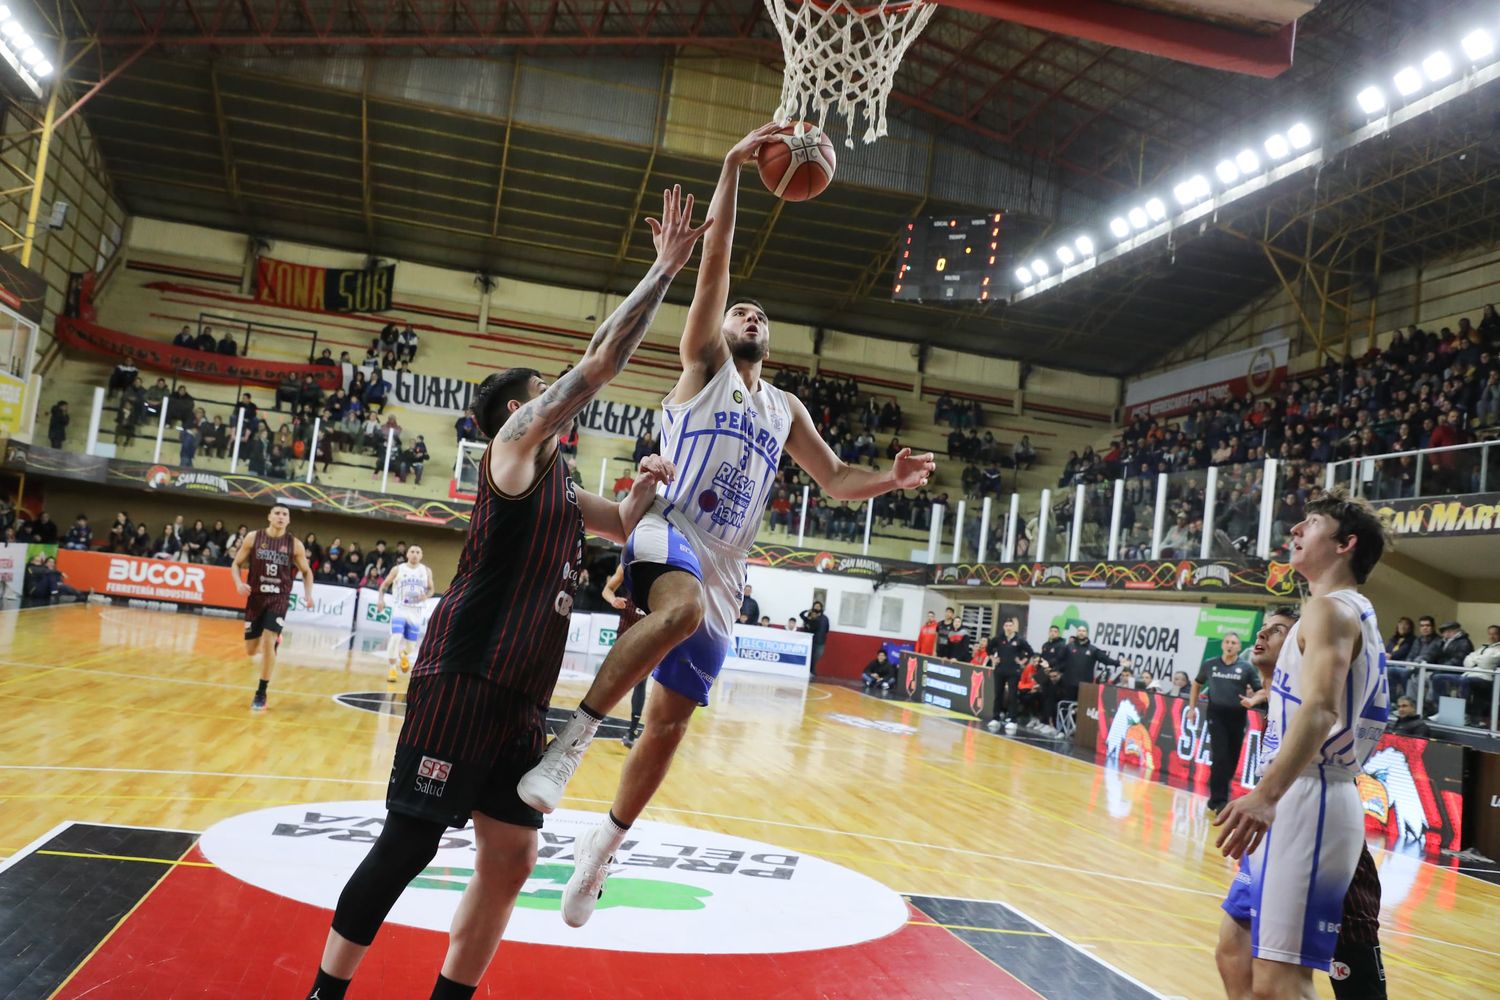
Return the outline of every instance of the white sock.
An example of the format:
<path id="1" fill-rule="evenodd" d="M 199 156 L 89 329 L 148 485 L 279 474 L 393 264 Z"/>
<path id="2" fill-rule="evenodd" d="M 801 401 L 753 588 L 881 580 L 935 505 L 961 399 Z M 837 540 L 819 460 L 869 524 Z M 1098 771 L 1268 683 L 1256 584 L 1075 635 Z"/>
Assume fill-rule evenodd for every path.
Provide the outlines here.
<path id="1" fill-rule="evenodd" d="M 401 646 L 401 654 L 410 662 L 414 661 L 418 645 L 416 642 L 403 639 Z"/>
<path id="2" fill-rule="evenodd" d="M 628 828 L 623 828 L 616 822 L 611 814 L 607 813 L 604 821 L 600 826 L 606 845 L 606 854 L 612 854 L 616 852 L 628 834 Z"/>
<path id="3" fill-rule="evenodd" d="M 393 634 L 388 644 L 387 653 L 388 663 L 394 665 L 398 657 L 398 654 L 402 640 L 401 636 L 397 634 Z"/>

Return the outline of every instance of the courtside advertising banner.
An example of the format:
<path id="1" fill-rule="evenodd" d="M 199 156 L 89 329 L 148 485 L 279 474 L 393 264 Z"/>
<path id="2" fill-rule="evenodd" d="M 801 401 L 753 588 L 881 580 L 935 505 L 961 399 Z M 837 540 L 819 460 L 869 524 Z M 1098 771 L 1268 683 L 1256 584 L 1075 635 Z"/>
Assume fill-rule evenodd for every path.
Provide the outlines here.
<path id="1" fill-rule="evenodd" d="M 378 610 L 377 600 L 380 593 L 374 588 L 360 588 L 358 595 L 358 601 L 355 622 L 358 629 L 377 630 L 389 630 L 392 614 L 393 600 L 388 593 L 383 610 Z M 439 596 L 428 598 L 424 605 L 428 617 L 438 604 Z"/>
<path id="2" fill-rule="evenodd" d="M 791 632 L 781 629 L 735 624 L 733 628 L 734 648 L 724 663 L 724 668 L 802 679 L 808 678 L 812 643 L 812 633 Z"/>
<path id="3" fill-rule="evenodd" d="M 90 590 L 114 597 L 131 598 L 226 608 L 244 609 L 246 600 L 235 588 L 233 574 L 229 568 L 80 550 L 63 549 L 58 552 L 58 568 L 63 572 L 65 583 L 79 590 Z"/>
<path id="4" fill-rule="evenodd" d="M 1030 602 L 1026 638 L 1038 650 L 1047 639 L 1049 626 L 1057 626 L 1069 640 L 1079 624 L 1088 627 L 1091 642 L 1114 657 L 1128 657 L 1138 678 L 1143 668 L 1157 678 L 1180 670 L 1193 679 L 1204 660 L 1221 654 L 1223 637 L 1231 631 L 1238 635 L 1245 650 L 1251 646 L 1262 616 L 1261 609 L 1158 602 L 1067 601 L 1034 597 Z"/>
<path id="5" fill-rule="evenodd" d="M 304 601 L 304 582 L 298 577 L 289 598 L 287 623 L 326 626 L 342 626 L 347 628 L 353 620 L 360 592 L 354 588 L 314 583 L 314 604 L 310 608 Z"/>
<path id="6" fill-rule="evenodd" d="M 993 717 L 995 693 L 992 668 L 932 656 L 906 653 L 901 661 L 902 670 L 897 679 L 904 679 L 908 697 L 915 701 L 982 719 Z"/>
<path id="7" fill-rule="evenodd" d="M 0 543 L 0 594 L 7 596 L 20 593 L 24 585 L 24 571 L 28 556 L 28 545 L 24 543 Z"/>

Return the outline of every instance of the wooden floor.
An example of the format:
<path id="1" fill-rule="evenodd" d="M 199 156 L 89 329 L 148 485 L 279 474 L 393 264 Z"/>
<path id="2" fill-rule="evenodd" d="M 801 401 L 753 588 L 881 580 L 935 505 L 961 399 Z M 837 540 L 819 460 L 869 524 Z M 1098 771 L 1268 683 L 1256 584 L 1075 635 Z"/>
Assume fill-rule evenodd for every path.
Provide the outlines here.
<path id="1" fill-rule="evenodd" d="M 859 872 L 908 897 L 1003 903 L 1015 927 L 964 925 L 933 916 L 935 903 L 914 908 L 912 921 L 967 928 L 964 953 L 1005 963 L 985 940 L 1061 939 L 1157 995 L 1192 998 L 1221 996 L 1211 950 L 1230 867 L 1213 850 L 1202 798 L 840 687 L 793 685 L 728 674 L 712 709 L 700 715 L 647 819 L 759 841 Z M 93 605 L 0 613 L 0 857 L 16 856 L 66 822 L 200 832 L 231 817 L 280 805 L 382 799 L 400 718 L 340 705 L 338 692 L 386 690 L 383 659 L 316 630 L 289 636 L 266 715 L 249 714 L 252 672 L 244 658 L 238 620 Z M 1481 997 L 1500 991 L 1500 887 L 1461 873 L 1378 851 L 1385 893 L 1382 935 L 1392 997 Z M 608 803 L 625 750 L 611 742 L 593 751 L 571 785 L 567 808 L 598 812 Z M 915 959 L 890 949 L 879 966 L 893 983 L 914 979 L 882 996 L 948 996 Z M 311 976 L 322 938 L 319 931 L 273 960 L 278 969 L 299 981 Z M 176 941 L 159 933 L 122 961 L 151 962 L 151 947 L 179 952 L 223 947 L 224 942 L 196 941 L 191 920 Z M 566 671 L 556 701 L 571 708 L 585 687 L 586 676 Z M 778 991 L 769 979 L 757 995 L 860 996 L 859 990 Z M 504 991 L 498 958 L 483 995 L 521 995 Z M 216 875 L 213 862 L 191 854 L 188 875 Z M 101 997 L 144 995 L 121 986 L 88 994 Z M 1067 994 L 1032 983 L 1020 996 Z M 0 964 L 18 961 L 0 933 Z M 216 995 L 262 996 L 248 984 Z M 56 864 L 94 864 L 53 850 Z M 632 995 L 615 984 L 598 995 Z M 0 912 L 16 903 L 0 893 Z M 557 996 L 594 995 L 574 988 Z"/>

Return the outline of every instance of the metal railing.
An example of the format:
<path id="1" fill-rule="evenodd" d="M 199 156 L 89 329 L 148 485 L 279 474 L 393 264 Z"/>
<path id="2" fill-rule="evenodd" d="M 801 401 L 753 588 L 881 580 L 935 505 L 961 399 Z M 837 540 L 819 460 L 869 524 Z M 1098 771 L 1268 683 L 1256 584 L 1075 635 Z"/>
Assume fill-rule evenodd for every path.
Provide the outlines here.
<path id="1" fill-rule="evenodd" d="M 1459 726 L 1441 721 L 1437 724 L 1478 734 L 1490 735 L 1500 733 L 1500 683 L 1496 683 L 1497 670 L 1492 669 L 1468 667 L 1460 665 L 1434 664 L 1406 661 L 1389 661 L 1386 669 L 1395 668 L 1406 672 L 1404 679 L 1406 693 L 1412 692 L 1418 715 L 1425 715 L 1425 704 L 1430 680 L 1451 681 L 1451 688 L 1446 682 L 1437 693 L 1441 696 L 1447 691 L 1456 688 L 1466 705 L 1474 685 L 1486 683 L 1484 679 L 1469 675 L 1487 674 L 1490 687 L 1488 729 L 1467 725 L 1467 707 L 1464 721 Z"/>
<path id="2" fill-rule="evenodd" d="M 1482 493 L 1500 490 L 1500 441 L 1487 441 L 1439 448 L 1387 453 L 1329 463 L 1325 472 L 1325 486 L 1346 485 L 1353 494 L 1371 500 L 1412 499 L 1453 494 Z"/>

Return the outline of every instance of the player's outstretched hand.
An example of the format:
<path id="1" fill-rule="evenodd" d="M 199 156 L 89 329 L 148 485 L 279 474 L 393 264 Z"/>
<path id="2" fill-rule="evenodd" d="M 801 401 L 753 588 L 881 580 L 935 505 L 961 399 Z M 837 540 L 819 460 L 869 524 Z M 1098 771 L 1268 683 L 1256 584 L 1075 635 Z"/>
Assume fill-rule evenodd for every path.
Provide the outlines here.
<path id="1" fill-rule="evenodd" d="M 777 134 L 783 126 L 773 121 L 759 127 L 748 134 L 731 148 L 725 158 L 726 163 L 736 166 L 742 165 L 754 158 L 761 146 Z"/>
<path id="2" fill-rule="evenodd" d="M 695 198 L 689 193 L 684 202 L 680 184 L 663 191 L 663 207 L 661 219 L 647 218 L 657 252 L 657 259 L 670 275 L 675 275 L 691 256 L 696 242 L 713 224 L 713 218 L 707 218 L 701 227 L 694 228 L 690 222 Z"/>
<path id="3" fill-rule="evenodd" d="M 900 449 L 894 459 L 892 469 L 893 489 L 912 489 L 926 486 L 930 477 L 935 471 L 935 459 L 931 452 L 913 456 L 910 447 Z"/>
<path id="4" fill-rule="evenodd" d="M 1255 789 L 1246 795 L 1227 804 L 1214 819 L 1214 825 L 1222 827 L 1216 841 L 1225 856 L 1238 860 L 1256 849 L 1274 820 L 1276 808 L 1275 803 L 1266 799 Z"/>

